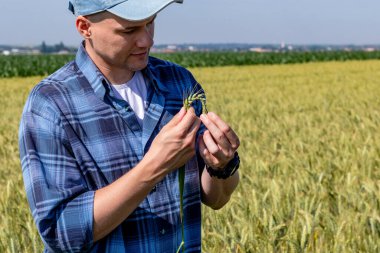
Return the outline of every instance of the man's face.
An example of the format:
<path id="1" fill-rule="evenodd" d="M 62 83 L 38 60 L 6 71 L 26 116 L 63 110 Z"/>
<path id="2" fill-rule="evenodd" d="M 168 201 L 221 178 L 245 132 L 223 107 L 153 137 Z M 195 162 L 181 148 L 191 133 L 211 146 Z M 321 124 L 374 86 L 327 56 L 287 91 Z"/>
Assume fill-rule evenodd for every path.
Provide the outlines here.
<path id="1" fill-rule="evenodd" d="M 130 71 L 136 71 L 145 68 L 148 62 L 148 57 L 150 49 L 153 45 L 154 29 L 154 22 L 155 16 L 143 21 L 132 22 L 121 18 L 108 12 L 105 12 L 100 15 L 105 15 L 100 19 L 94 21 L 96 22 L 91 22 L 91 39 L 88 41 L 96 59 L 94 59 L 96 64 L 100 64 L 111 70 L 116 69 L 127 69 Z"/>

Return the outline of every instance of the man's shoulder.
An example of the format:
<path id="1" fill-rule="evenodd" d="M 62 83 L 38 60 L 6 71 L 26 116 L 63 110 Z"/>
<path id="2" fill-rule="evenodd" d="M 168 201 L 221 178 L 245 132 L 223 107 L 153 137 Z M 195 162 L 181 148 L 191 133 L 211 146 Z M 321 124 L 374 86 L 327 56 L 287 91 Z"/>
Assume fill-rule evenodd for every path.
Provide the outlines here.
<path id="1" fill-rule="evenodd" d="M 70 61 L 59 69 L 41 81 L 41 83 L 42 83 L 61 84 L 67 82 L 69 82 L 78 75 L 78 68 L 74 61 Z"/>
<path id="2" fill-rule="evenodd" d="M 47 108 L 53 109 L 57 104 L 61 100 L 69 93 L 70 85 L 77 82 L 78 72 L 75 63 L 71 61 L 53 73 L 36 84 L 30 92 L 25 106 L 24 111 L 32 111 L 36 113 L 44 111 Z"/>
<path id="3" fill-rule="evenodd" d="M 52 92 L 60 90 L 61 90 L 69 85 L 68 84 L 78 77 L 78 70 L 76 65 L 74 61 L 70 61 L 72 62 L 69 62 L 53 73 L 40 81 L 32 90 L 31 93 L 39 93 L 42 95 L 44 94 L 50 96 L 52 95 Z"/>

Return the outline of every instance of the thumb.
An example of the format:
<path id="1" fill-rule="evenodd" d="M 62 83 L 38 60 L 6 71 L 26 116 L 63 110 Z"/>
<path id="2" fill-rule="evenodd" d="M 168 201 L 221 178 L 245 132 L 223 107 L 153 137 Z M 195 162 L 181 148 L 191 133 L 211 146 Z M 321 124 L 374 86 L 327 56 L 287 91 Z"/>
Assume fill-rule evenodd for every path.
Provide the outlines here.
<path id="1" fill-rule="evenodd" d="M 182 107 L 180 111 L 166 124 L 169 126 L 174 126 L 178 124 L 182 119 L 186 113 L 186 111 L 184 107 Z"/>

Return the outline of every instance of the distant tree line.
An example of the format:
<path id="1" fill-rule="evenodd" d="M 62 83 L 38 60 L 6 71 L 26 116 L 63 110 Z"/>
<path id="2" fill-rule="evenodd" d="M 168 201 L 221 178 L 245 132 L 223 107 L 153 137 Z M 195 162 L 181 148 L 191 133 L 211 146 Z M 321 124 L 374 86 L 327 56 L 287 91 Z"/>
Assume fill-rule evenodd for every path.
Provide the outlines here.
<path id="1" fill-rule="evenodd" d="M 280 53 L 230 52 L 206 52 L 202 53 L 196 52 L 161 54 L 154 53 L 152 56 L 168 60 L 186 67 L 205 67 L 235 65 L 248 65 L 287 64 L 315 62 L 336 61 L 365 60 L 380 60 L 380 51 L 369 52 L 351 51 L 353 52 L 336 51 L 331 52 L 288 52 Z M 0 56 L 0 77 L 48 75 L 54 71 L 75 58 L 75 54 L 59 55 L 51 54 L 55 51 L 46 49 L 50 54 L 41 55 L 22 55 Z M 65 48 L 61 46 L 57 46 L 55 50 Z"/>
<path id="2" fill-rule="evenodd" d="M 60 44 L 51 45 L 47 45 L 44 40 L 39 47 L 40 52 L 44 54 L 48 54 L 61 52 L 64 51 L 72 53 L 76 52 L 77 49 L 75 48 L 66 46 L 63 42 L 58 43 Z"/>

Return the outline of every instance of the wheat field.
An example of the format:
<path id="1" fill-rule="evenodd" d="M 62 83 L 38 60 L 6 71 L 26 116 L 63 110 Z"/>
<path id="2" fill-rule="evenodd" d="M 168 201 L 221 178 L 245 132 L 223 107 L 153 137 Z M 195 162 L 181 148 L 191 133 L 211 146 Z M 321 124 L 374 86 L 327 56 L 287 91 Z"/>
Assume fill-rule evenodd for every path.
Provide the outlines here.
<path id="1" fill-rule="evenodd" d="M 380 61 L 352 61 L 287 65 L 196 68 L 190 69 L 206 91 L 209 110 L 216 112 L 232 126 L 240 136 L 241 182 L 228 204 L 218 211 L 203 207 L 202 234 L 203 252 L 380 252 Z M 0 252 L 42 252 L 42 245 L 32 220 L 25 196 L 18 155 L 17 139 L 18 123 L 23 105 L 29 91 L 42 77 L 0 79 L 1 90 L 0 97 Z"/>

